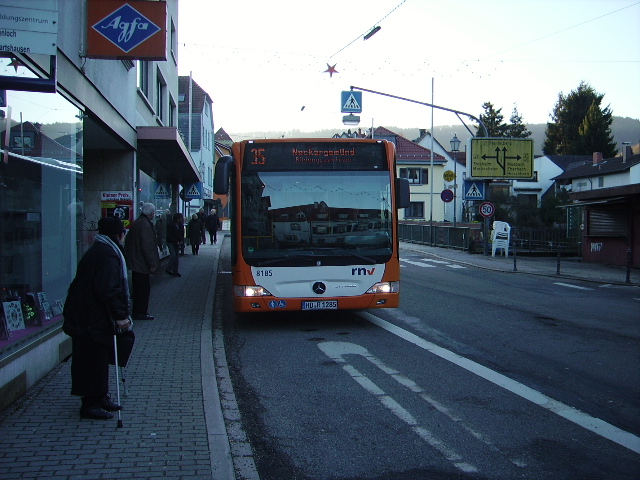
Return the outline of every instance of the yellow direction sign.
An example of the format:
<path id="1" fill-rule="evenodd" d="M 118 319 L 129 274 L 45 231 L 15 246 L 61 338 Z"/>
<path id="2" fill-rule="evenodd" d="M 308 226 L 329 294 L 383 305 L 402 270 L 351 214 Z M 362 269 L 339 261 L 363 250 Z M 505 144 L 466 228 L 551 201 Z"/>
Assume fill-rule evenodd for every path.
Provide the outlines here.
<path id="1" fill-rule="evenodd" d="M 470 177 L 475 178 L 502 179 L 530 179 L 534 177 L 533 154 L 533 139 L 499 138 L 471 138 L 471 154 Z"/>
<path id="2" fill-rule="evenodd" d="M 446 170 L 443 175 L 443 179 L 447 182 L 452 182 L 454 179 L 455 181 L 456 176 L 454 172 L 450 170 Z"/>

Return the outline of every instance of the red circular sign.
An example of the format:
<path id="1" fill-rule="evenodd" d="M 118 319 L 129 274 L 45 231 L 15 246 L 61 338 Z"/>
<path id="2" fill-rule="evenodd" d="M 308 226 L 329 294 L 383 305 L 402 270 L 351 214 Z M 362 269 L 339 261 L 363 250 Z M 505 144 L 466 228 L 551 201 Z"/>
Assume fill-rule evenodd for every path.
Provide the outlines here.
<path id="1" fill-rule="evenodd" d="M 493 216 L 495 212 L 495 208 L 493 204 L 490 202 L 483 202 L 479 207 L 479 213 L 484 217 L 489 217 Z"/>
<path id="2" fill-rule="evenodd" d="M 454 197 L 454 194 L 452 190 L 448 189 L 444 189 L 441 193 L 441 199 L 443 202 L 447 202 L 447 203 L 452 201 Z"/>

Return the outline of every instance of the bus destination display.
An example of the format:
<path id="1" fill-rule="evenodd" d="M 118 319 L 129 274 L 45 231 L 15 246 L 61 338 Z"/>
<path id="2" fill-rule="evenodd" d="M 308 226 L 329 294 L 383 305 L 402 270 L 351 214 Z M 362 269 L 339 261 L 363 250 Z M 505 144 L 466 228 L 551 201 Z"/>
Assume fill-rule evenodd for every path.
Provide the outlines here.
<path id="1" fill-rule="evenodd" d="M 311 142 L 298 143 L 286 142 L 270 143 L 253 142 L 246 144 L 244 155 L 244 169 L 249 171 L 332 170 L 387 170 L 387 163 L 384 143 L 319 142 L 315 143 Z"/>

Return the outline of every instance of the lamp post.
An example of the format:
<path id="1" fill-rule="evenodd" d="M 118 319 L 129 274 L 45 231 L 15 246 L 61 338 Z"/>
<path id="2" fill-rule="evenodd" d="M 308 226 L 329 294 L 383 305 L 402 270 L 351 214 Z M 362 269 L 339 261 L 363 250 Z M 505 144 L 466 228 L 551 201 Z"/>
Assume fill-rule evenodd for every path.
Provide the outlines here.
<path id="1" fill-rule="evenodd" d="M 460 141 L 454 132 L 454 137 L 450 140 L 451 150 L 454 154 L 454 192 L 453 205 L 454 209 L 453 222 L 453 226 L 456 227 L 457 219 L 457 213 L 456 209 L 457 209 L 456 203 L 457 191 L 457 152 L 459 151 Z"/>

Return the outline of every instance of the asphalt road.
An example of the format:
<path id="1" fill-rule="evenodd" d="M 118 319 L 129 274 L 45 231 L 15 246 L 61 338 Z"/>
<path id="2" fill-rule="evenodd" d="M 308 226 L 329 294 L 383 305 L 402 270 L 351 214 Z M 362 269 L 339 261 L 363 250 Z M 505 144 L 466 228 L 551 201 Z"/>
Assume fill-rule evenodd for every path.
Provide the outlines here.
<path id="1" fill-rule="evenodd" d="M 640 475 L 640 345 L 638 303 L 629 290 L 525 275 L 517 276 L 436 262 L 421 254 L 404 253 L 401 308 L 363 312 L 327 312 L 234 316 L 227 301 L 222 312 L 227 356 L 245 430 L 250 440 L 261 479 L 531 479 L 638 479 Z M 219 292 L 229 291 L 230 277 L 221 277 Z"/>

